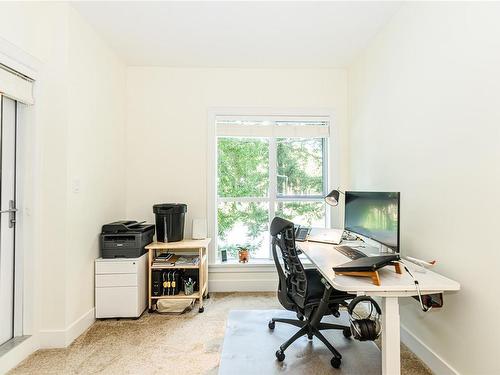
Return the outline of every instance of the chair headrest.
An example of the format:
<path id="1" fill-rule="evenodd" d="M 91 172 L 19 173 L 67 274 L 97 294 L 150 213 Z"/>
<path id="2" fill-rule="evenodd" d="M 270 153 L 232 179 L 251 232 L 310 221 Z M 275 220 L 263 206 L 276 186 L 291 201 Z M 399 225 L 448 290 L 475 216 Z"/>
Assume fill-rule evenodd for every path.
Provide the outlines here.
<path id="1" fill-rule="evenodd" d="M 293 228 L 294 224 L 292 222 L 285 219 L 279 217 L 275 217 L 271 223 L 270 232 L 272 236 L 275 236 L 286 229 L 291 228 Z"/>

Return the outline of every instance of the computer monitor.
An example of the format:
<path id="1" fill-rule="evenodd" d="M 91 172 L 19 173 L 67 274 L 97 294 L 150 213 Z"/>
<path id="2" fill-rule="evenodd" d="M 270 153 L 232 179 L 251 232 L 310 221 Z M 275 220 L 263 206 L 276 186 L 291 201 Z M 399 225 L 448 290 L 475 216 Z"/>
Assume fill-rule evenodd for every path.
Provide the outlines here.
<path id="1" fill-rule="evenodd" d="M 347 191 L 345 194 L 345 220 L 344 224 L 345 230 L 355 233 L 373 240 L 399 253 L 400 246 L 399 242 L 400 192 L 361 192 Z"/>

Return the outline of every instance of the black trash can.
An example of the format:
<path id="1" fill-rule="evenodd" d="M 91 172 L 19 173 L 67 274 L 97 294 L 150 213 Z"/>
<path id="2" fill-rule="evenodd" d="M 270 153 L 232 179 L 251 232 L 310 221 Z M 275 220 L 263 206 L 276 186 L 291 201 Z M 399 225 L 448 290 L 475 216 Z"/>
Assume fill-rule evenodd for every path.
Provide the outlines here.
<path id="1" fill-rule="evenodd" d="M 152 207 L 156 218 L 156 225 L 157 241 L 162 242 L 174 242 L 183 240 L 185 218 L 185 214 L 187 211 L 187 204 L 169 203 L 162 204 L 157 204 Z"/>

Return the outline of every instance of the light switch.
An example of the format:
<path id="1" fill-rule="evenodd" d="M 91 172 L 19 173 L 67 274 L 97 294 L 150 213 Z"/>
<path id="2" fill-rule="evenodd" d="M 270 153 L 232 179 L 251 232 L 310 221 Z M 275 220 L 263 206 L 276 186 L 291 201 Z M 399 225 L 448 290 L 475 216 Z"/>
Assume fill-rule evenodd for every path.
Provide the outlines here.
<path id="1" fill-rule="evenodd" d="M 74 178 L 72 182 L 72 192 L 76 194 L 80 192 L 81 183 L 79 178 Z"/>

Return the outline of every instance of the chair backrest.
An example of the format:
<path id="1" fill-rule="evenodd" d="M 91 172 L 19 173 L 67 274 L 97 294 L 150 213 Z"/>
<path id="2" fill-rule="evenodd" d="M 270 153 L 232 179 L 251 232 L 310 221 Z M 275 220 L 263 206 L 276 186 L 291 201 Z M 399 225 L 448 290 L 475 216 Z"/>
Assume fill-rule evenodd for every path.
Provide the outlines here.
<path id="1" fill-rule="evenodd" d="M 295 244 L 295 240 L 294 223 L 279 217 L 275 217 L 272 221 L 270 231 L 272 238 L 272 249 L 274 261 L 279 274 L 280 282 L 278 293 L 279 300 L 286 309 L 291 309 L 285 305 L 287 300 L 292 299 L 300 308 L 304 308 L 307 289 L 307 279 L 305 270 L 298 256 Z M 284 265 L 284 270 L 281 266 L 276 249 L 279 248 L 281 253 Z"/>

